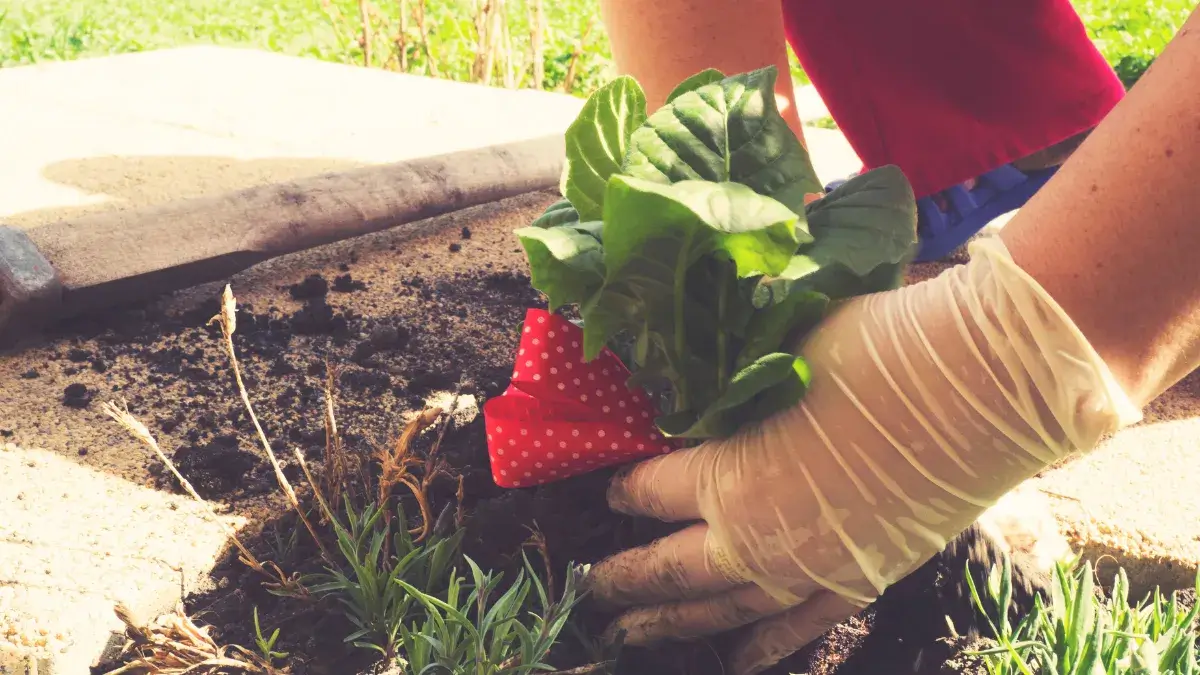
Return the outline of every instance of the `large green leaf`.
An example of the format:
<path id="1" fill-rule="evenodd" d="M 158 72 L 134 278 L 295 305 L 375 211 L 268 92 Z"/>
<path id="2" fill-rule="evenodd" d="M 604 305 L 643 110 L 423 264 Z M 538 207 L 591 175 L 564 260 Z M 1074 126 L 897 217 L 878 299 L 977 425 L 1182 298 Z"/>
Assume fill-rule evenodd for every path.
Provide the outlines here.
<path id="1" fill-rule="evenodd" d="M 882 264 L 896 264 L 910 256 L 916 242 L 916 205 L 911 185 L 898 167 L 889 165 L 872 170 L 854 177 L 808 207 L 809 228 L 816 241 L 806 253 L 820 266 L 836 263 L 844 266 L 858 276 L 865 276 Z"/>
<path id="2" fill-rule="evenodd" d="M 610 180 L 604 216 L 605 263 L 609 267 L 608 280 L 617 279 L 622 269 L 652 240 L 668 239 L 684 245 L 686 255 L 679 262 L 689 266 L 706 254 L 721 250 L 733 260 L 739 278 L 759 274 L 778 274 L 787 266 L 797 246 L 813 239 L 800 225 L 796 214 L 781 203 L 738 183 L 729 182 L 683 181 L 673 184 L 663 184 L 617 175 Z"/>
<path id="3" fill-rule="evenodd" d="M 602 286 L 604 279 L 603 250 L 599 241 L 584 228 L 569 225 L 549 228 L 528 227 L 517 230 L 516 234 L 524 247 L 529 263 L 532 285 L 547 296 L 552 311 L 564 305 L 581 303 Z"/>
<path id="4" fill-rule="evenodd" d="M 764 420 L 795 405 L 802 400 L 811 383 L 812 375 L 811 370 L 807 362 L 802 357 L 796 357 L 791 364 L 793 372 L 756 398 L 753 409 L 746 412 L 741 423 Z"/>
<path id="5" fill-rule="evenodd" d="M 800 358 L 788 353 L 773 353 L 765 355 L 733 375 L 723 393 L 698 416 L 690 410 L 662 417 L 658 421 L 660 429 L 667 435 L 680 438 L 699 439 L 730 436 L 752 413 L 756 397 L 796 376 L 795 364 Z"/>
<path id="6" fill-rule="evenodd" d="M 804 194 L 823 192 L 807 152 L 779 113 L 774 93 L 777 71 L 773 66 L 762 69 L 705 83 L 710 76 L 696 75 L 673 100 L 650 116 L 632 135 L 622 173 L 642 179 L 666 183 L 686 180 L 731 181 L 745 184 L 761 194 L 773 197 L 797 213 L 804 213 Z"/>
<path id="7" fill-rule="evenodd" d="M 533 221 L 530 226 L 534 227 L 547 228 L 579 222 L 579 215 L 568 199 L 562 199 L 548 206 L 544 213 Z"/>
<path id="8" fill-rule="evenodd" d="M 739 370 L 770 353 L 791 348 L 784 344 L 790 337 L 807 332 L 816 326 L 823 317 L 828 306 L 829 298 L 819 293 L 811 291 L 793 293 L 780 302 L 753 313 L 746 331 L 746 339 L 734 365 Z"/>
<path id="9" fill-rule="evenodd" d="M 725 74 L 718 70 L 709 68 L 694 75 L 685 80 L 670 93 L 667 98 L 667 104 L 673 101 L 678 97 L 695 90 L 702 86 L 719 82 L 726 78 Z"/>
<path id="10" fill-rule="evenodd" d="M 566 132 L 566 164 L 564 169 L 563 194 L 577 211 L 581 220 L 597 220 L 601 218 L 606 184 L 610 176 L 620 171 L 632 133 L 646 120 L 646 100 L 640 85 L 630 76 L 622 76 L 600 88 L 589 97 L 579 115 Z"/>
<path id="11" fill-rule="evenodd" d="M 896 289 L 903 284 L 907 262 L 881 264 L 866 276 L 859 276 L 840 265 L 829 265 L 796 286 L 792 292 L 801 291 L 808 289 L 819 289 L 833 300 L 838 300 Z"/>
<path id="12" fill-rule="evenodd" d="M 839 299 L 893 289 L 902 284 L 904 271 L 916 250 L 916 207 L 911 186 L 898 167 L 886 166 L 856 176 L 808 207 L 808 227 L 815 240 L 812 244 L 801 248 L 783 272 L 762 283 L 769 300 L 755 300 L 760 305 L 780 302 L 791 293 L 812 290 Z"/>
<path id="13" fill-rule="evenodd" d="M 781 272 L 799 242 L 810 238 L 796 226 L 796 214 L 783 205 L 740 184 L 687 181 L 674 184 L 661 184 L 618 175 L 611 178 L 605 200 L 603 238 L 606 276 L 604 286 L 581 310 L 585 323 L 585 356 L 592 359 L 612 336 L 623 329 L 640 330 L 645 322 L 650 332 L 673 337 L 681 325 L 679 314 L 686 310 L 686 285 L 688 269 L 705 255 L 719 252 L 730 257 L 739 277 Z"/>

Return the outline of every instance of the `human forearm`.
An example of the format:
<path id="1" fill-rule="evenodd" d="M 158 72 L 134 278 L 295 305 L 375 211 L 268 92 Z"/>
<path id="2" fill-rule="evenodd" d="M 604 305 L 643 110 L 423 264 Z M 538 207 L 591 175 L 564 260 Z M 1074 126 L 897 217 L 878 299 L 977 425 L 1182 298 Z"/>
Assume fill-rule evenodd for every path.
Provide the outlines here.
<path id="1" fill-rule="evenodd" d="M 1196 251 L 1200 250 L 1200 193 L 1194 181 L 1200 173 L 1200 13 L 1194 13 L 1155 65 L 1064 166 L 1050 184 L 1007 225 L 1001 235 L 1017 263 L 1049 292 L 1093 345 L 1136 405 L 1143 406 L 1200 364 L 1200 271 Z"/>
<path id="2" fill-rule="evenodd" d="M 646 92 L 649 109 L 653 110 L 662 105 L 673 88 L 686 78 L 707 68 L 715 68 L 730 75 L 773 65 L 779 69 L 775 94 L 782 113 L 796 134 L 801 137 L 800 121 L 793 102 L 794 93 L 790 76 L 780 2 L 776 0 L 658 0 L 650 3 L 642 0 L 601 0 L 601 11 L 618 70 L 637 79 Z"/>

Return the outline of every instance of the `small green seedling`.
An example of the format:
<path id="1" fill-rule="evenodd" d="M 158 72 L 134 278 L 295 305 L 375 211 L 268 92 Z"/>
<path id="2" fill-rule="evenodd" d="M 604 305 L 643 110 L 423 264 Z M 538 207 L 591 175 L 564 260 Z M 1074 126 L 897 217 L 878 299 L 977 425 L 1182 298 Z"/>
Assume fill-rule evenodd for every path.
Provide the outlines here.
<path id="1" fill-rule="evenodd" d="M 275 651 L 274 647 L 280 635 L 280 630 L 278 627 L 274 630 L 269 638 L 264 637 L 260 624 L 257 606 L 254 606 L 253 615 L 256 639 L 256 645 L 259 651 L 259 654 L 267 666 L 273 666 L 274 660 L 288 657 L 288 652 L 283 652 Z"/>

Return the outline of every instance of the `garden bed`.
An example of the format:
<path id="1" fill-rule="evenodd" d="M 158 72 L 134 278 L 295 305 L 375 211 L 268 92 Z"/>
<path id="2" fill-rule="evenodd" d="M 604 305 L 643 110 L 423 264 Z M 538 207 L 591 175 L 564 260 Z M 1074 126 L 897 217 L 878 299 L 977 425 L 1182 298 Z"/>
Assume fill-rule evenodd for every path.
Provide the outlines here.
<path id="1" fill-rule="evenodd" d="M 299 448 L 320 477 L 326 444 L 323 409 L 328 364 L 333 367 L 337 420 L 348 453 L 367 457 L 397 437 L 404 420 L 423 409 L 429 400 L 457 392 L 477 407 L 506 389 L 522 318 L 528 308 L 546 306 L 531 286 L 512 234 L 555 198 L 544 194 L 445 217 L 441 233 L 418 242 L 388 243 L 386 235 L 338 249 L 311 273 L 267 271 L 233 281 L 240 303 L 234 342 L 254 407 L 277 453 L 286 458 Z M 219 309 L 216 296 L 183 311 L 138 307 L 62 327 L 60 346 L 46 351 L 42 372 L 28 375 L 31 390 L 53 370 L 63 407 L 93 409 L 112 397 L 124 397 L 201 496 L 256 518 L 243 539 L 258 559 L 277 563 L 287 574 L 320 572 L 324 565 L 310 537 L 279 498 L 274 475 L 257 443 L 222 350 L 220 328 L 207 322 Z M 672 530 L 672 526 L 615 515 L 604 504 L 607 470 L 531 489 L 502 490 L 492 481 L 481 417 L 464 404 L 445 431 L 438 452 L 451 475 L 429 485 L 431 513 L 458 514 L 466 531 L 462 551 L 484 568 L 516 574 L 524 550 L 545 579 L 540 548 L 528 545 L 533 531 L 540 532 L 558 591 L 569 563 L 591 563 L 617 551 L 648 542 Z M 961 633 L 977 622 L 960 572 L 969 555 L 977 566 L 996 561 L 992 543 L 974 528 L 957 541 L 961 544 L 890 590 L 872 609 L 844 623 L 773 672 L 849 673 L 902 672 L 939 673 L 962 641 L 948 641 L 947 614 Z M 232 550 L 213 572 L 213 589 L 187 597 L 186 610 L 222 644 L 255 645 L 254 610 L 265 633 L 281 630 L 275 650 L 289 654 L 275 664 L 293 673 L 361 673 L 379 664 L 378 653 L 342 642 L 354 630 L 335 603 L 274 596 Z M 648 673 L 722 674 L 722 639 L 623 651 L 614 671 L 626 675 Z M 601 652 L 571 629 L 550 654 L 549 664 L 563 670 L 596 664 Z M 598 635 L 609 617 L 593 613 L 584 602 L 573 615 L 581 635 Z M 150 458 L 142 471 L 146 482 L 178 492 L 179 484 L 158 460 Z M 443 426 L 439 423 L 421 433 L 411 450 L 420 459 L 433 447 Z M 307 507 L 313 504 L 300 467 L 293 462 L 284 469 Z M 419 522 L 419 509 L 400 488 L 412 524 Z M 457 475 L 462 477 L 463 499 L 459 509 Z M 332 547 L 328 526 L 317 526 Z"/>

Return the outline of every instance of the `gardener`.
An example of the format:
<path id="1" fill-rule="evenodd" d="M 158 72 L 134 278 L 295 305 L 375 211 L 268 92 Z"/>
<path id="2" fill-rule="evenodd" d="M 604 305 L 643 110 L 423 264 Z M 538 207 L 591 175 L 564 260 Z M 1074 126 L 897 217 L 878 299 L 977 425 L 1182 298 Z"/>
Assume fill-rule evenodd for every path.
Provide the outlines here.
<path id="1" fill-rule="evenodd" d="M 893 163 L 905 171 L 919 199 L 920 260 L 942 259 L 996 217 L 1021 206 L 1048 179 L 1086 132 L 1094 127 L 1125 94 L 1123 85 L 1089 39 L 1069 0 L 999 2 L 838 0 L 781 0 L 754 0 L 602 0 L 601 5 L 617 66 L 643 84 L 651 111 L 661 105 L 672 88 L 686 77 L 710 67 L 729 73 L 745 72 L 771 64 L 788 73 L 785 34 L 843 132 L 868 169 Z M 783 112 L 798 136 L 801 129 L 788 76 L 778 78 L 777 92 Z"/>
<path id="2" fill-rule="evenodd" d="M 972 260 L 924 283 L 849 301 L 834 311 L 802 348 L 813 371 L 813 386 L 800 405 L 736 436 L 641 462 L 612 481 L 609 500 L 617 511 L 695 524 L 648 547 L 618 554 L 593 567 L 594 598 L 626 611 L 616 622 L 632 645 L 741 629 L 740 644 L 729 663 L 734 674 L 752 673 L 806 644 L 832 624 L 846 618 L 935 554 L 1008 490 L 1068 453 L 1090 451 L 1105 434 L 1141 419 L 1139 410 L 1200 364 L 1200 194 L 1193 185 L 1200 166 L 1200 11 L 1193 16 L 1135 90 L 1102 122 L 1051 182 L 994 238 L 972 244 Z"/>

